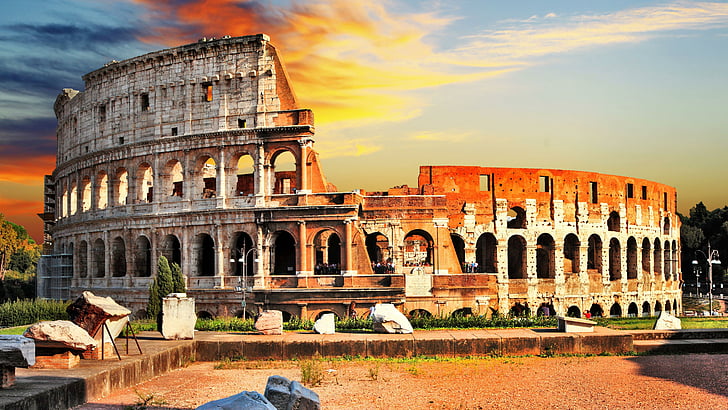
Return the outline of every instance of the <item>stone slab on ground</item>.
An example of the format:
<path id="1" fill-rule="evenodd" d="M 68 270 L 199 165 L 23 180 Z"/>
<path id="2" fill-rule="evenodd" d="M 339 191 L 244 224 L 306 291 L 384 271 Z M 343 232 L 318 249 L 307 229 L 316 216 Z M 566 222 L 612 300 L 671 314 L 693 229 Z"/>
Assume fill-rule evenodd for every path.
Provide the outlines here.
<path id="1" fill-rule="evenodd" d="M 589 333 L 594 332 L 594 326 L 598 323 L 590 320 L 578 318 L 558 316 L 557 318 L 558 322 L 558 330 L 562 332 L 571 333 Z"/>
<path id="2" fill-rule="evenodd" d="M 50 348 L 65 348 L 71 350 L 84 351 L 95 348 L 98 344 L 85 330 L 71 321 L 62 320 L 38 322 L 32 325 L 24 332 L 24 336 L 35 340 L 36 346 Z"/>
<path id="3" fill-rule="evenodd" d="M 391 303 L 380 303 L 373 306 L 371 309 L 370 317 L 373 323 L 373 330 L 378 333 L 388 333 L 386 334 L 403 333 L 407 334 L 413 332 L 412 326 L 408 319 Z"/>
<path id="4" fill-rule="evenodd" d="M 256 329 L 265 335 L 279 335 L 283 334 L 283 325 L 282 312 L 277 310 L 268 310 L 262 312 L 256 321 L 255 326 Z"/>

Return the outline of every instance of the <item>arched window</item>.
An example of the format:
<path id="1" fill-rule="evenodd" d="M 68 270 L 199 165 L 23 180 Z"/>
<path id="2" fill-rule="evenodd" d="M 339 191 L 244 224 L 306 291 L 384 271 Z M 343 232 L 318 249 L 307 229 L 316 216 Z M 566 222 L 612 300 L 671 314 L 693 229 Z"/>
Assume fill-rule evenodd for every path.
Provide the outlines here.
<path id="1" fill-rule="evenodd" d="M 571 305 L 567 310 L 567 317 L 571 317 L 580 318 L 581 316 L 581 311 L 578 306 L 574 305 Z"/>
<path id="2" fill-rule="evenodd" d="M 554 252 L 555 246 L 553 238 L 548 234 L 542 234 L 537 238 L 536 257 L 536 264 L 537 276 L 538 278 L 551 279 L 555 278 L 554 259 L 555 261 Z"/>
<path id="3" fill-rule="evenodd" d="M 670 230 L 671 224 L 670 219 L 669 217 L 665 217 L 663 220 L 663 234 L 666 235 L 670 235 Z"/>
<path id="4" fill-rule="evenodd" d="M 92 194 L 91 177 L 85 176 L 82 181 L 81 185 L 82 189 L 82 197 L 81 208 L 82 212 L 90 211 L 91 207 L 92 198 Z"/>
<path id="5" fill-rule="evenodd" d="M 642 271 L 644 276 L 649 275 L 651 271 L 650 262 L 651 244 L 649 238 L 644 238 L 642 244 Z"/>
<path id="6" fill-rule="evenodd" d="M 664 268 L 663 272 L 665 281 L 670 280 L 671 276 L 671 245 L 669 241 L 665 241 L 664 245 L 664 256 L 663 260 Z"/>
<path id="7" fill-rule="evenodd" d="M 255 174 L 254 161 L 252 155 L 244 154 L 237 161 L 236 185 L 234 195 L 237 196 L 243 196 L 250 195 L 255 193 Z"/>
<path id="8" fill-rule="evenodd" d="M 60 204 L 60 213 L 62 217 L 68 217 L 69 213 L 69 192 L 67 188 L 64 183 L 62 189 L 61 187 L 62 197 Z"/>
<path id="9" fill-rule="evenodd" d="M 627 244 L 627 279 L 636 279 L 638 274 L 637 265 L 637 243 L 635 237 L 629 237 Z"/>
<path id="10" fill-rule="evenodd" d="M 602 270 L 602 240 L 598 235 L 594 234 L 589 237 L 588 244 L 588 249 L 587 253 L 588 255 L 587 268 L 596 271 L 601 274 Z"/>
<path id="11" fill-rule="evenodd" d="M 607 226 L 609 231 L 619 232 L 620 230 L 620 216 L 618 212 L 614 211 L 610 213 L 607 223 Z"/>
<path id="12" fill-rule="evenodd" d="M 108 177 L 106 172 L 102 171 L 98 173 L 96 181 L 97 181 L 96 192 L 96 204 L 97 209 L 103 209 L 107 208 L 108 204 Z"/>
<path id="13" fill-rule="evenodd" d="M 592 304 L 592 305 L 589 310 L 593 318 L 594 317 L 603 317 L 604 313 L 603 308 L 598 304 Z"/>
<path id="14" fill-rule="evenodd" d="M 628 317 L 635 317 L 639 316 L 639 311 L 638 307 L 636 303 L 633 302 L 629 304 L 628 309 Z"/>
<path id="15" fill-rule="evenodd" d="M 128 196 L 128 171 L 124 168 L 119 168 L 116 173 L 116 177 L 114 182 L 115 186 L 114 197 L 116 205 L 126 205 Z"/>
<path id="16" fill-rule="evenodd" d="M 137 200 L 140 202 L 153 202 L 153 190 L 154 182 L 153 173 L 152 169 L 150 165 L 146 163 L 142 163 L 139 167 L 137 173 L 137 193 Z"/>
<path id="17" fill-rule="evenodd" d="M 79 277 L 84 278 L 88 277 L 88 243 L 83 239 L 79 244 L 77 256 L 78 258 L 78 271 Z"/>
<path id="18" fill-rule="evenodd" d="M 211 157 L 203 157 L 201 162 L 202 162 L 201 168 L 199 171 L 202 179 L 201 184 L 202 188 L 201 197 L 204 199 L 215 198 L 217 195 L 217 165 L 215 160 Z"/>
<path id="19" fill-rule="evenodd" d="M 198 276 L 215 276 L 215 243 L 211 236 L 205 233 L 201 234 L 197 235 L 193 248 L 193 255 L 196 259 L 193 264 L 194 269 L 196 270 L 195 275 Z"/>
<path id="20" fill-rule="evenodd" d="M 379 232 L 374 232 L 366 236 L 365 242 L 369 259 L 373 267 L 380 266 L 389 262 L 391 262 L 391 248 L 387 237 Z M 384 273 L 384 269 L 380 272 L 376 272 L 376 268 L 374 273 Z"/>
<path id="21" fill-rule="evenodd" d="M 122 277 L 126 276 L 127 271 L 126 260 L 126 249 L 124 240 L 120 237 L 115 237 L 111 244 L 111 269 L 112 277 Z"/>
<path id="22" fill-rule="evenodd" d="M 509 238 L 508 243 L 508 275 L 509 279 L 526 279 L 526 241 L 522 236 L 516 235 Z"/>
<path id="23" fill-rule="evenodd" d="M 331 230 L 324 230 L 317 233 L 314 238 L 315 258 L 315 262 L 314 273 L 318 275 L 341 274 L 341 241 L 337 233 Z"/>
<path id="24" fill-rule="evenodd" d="M 70 199 L 70 214 L 74 216 L 77 212 L 78 206 L 78 191 L 76 181 L 73 181 L 71 186 Z"/>
<path id="25" fill-rule="evenodd" d="M 651 314 L 651 307 L 649 302 L 645 301 L 642 306 L 642 315 L 646 317 L 650 316 Z"/>
<path id="26" fill-rule="evenodd" d="M 564 243 L 564 247 L 563 251 L 564 255 L 564 273 L 579 273 L 580 269 L 580 242 L 578 238 L 575 234 L 568 234 L 565 238 Z"/>
<path id="27" fill-rule="evenodd" d="M 465 267 L 465 243 L 461 236 L 455 234 L 451 234 L 450 237 L 460 266 L 462 271 L 472 272 L 471 268 L 462 269 Z"/>
<path id="28" fill-rule="evenodd" d="M 239 276 L 243 276 L 243 272 L 245 272 L 246 276 L 251 277 L 254 275 L 254 265 L 256 253 L 252 239 L 246 232 L 241 232 L 237 234 L 233 249 L 231 249 L 231 269 L 232 275 Z"/>
<path id="29" fill-rule="evenodd" d="M 609 253 L 609 277 L 610 281 L 620 280 L 622 276 L 621 267 L 621 247 L 618 239 L 613 238 L 610 240 Z"/>
<path id="30" fill-rule="evenodd" d="M 654 311 L 656 316 L 660 315 L 659 314 L 662 310 L 662 304 L 658 301 L 656 301 Z"/>
<path id="31" fill-rule="evenodd" d="M 135 240 L 134 253 L 134 275 L 138 277 L 150 277 L 152 270 L 151 268 L 152 264 L 151 245 L 149 239 L 144 236 L 140 236 Z"/>
<path id="32" fill-rule="evenodd" d="M 526 219 L 526 213 L 524 209 L 520 207 L 513 207 L 508 211 L 507 218 L 507 227 L 513 229 L 525 229 L 527 224 Z"/>
<path id="33" fill-rule="evenodd" d="M 166 235 L 162 242 L 161 249 L 161 254 L 168 260 L 170 264 L 174 262 L 181 266 L 181 245 L 179 239 L 174 235 L 170 234 Z"/>
<path id="34" fill-rule="evenodd" d="M 478 264 L 479 272 L 497 273 L 497 244 L 498 242 L 495 236 L 491 233 L 484 233 L 479 238 L 476 244 L 476 260 Z"/>
<path id="35" fill-rule="evenodd" d="M 610 317 L 621 317 L 622 315 L 622 311 L 621 306 L 617 303 L 616 302 L 611 306 L 610 311 Z"/>
<path id="36" fill-rule="evenodd" d="M 662 250 L 660 241 L 657 238 L 654 243 L 653 261 L 653 265 L 655 270 L 654 275 L 658 276 L 662 274 Z"/>
<path id="37" fill-rule="evenodd" d="M 429 233 L 423 230 L 413 230 L 406 235 L 404 239 L 404 266 L 431 266 L 433 263 L 433 246 L 434 242 Z"/>
<path id="38" fill-rule="evenodd" d="M 92 270 L 94 277 L 100 278 L 105 277 L 106 272 L 105 269 L 105 244 L 103 240 L 99 238 L 94 241 L 93 250 Z"/>
<path id="39" fill-rule="evenodd" d="M 273 234 L 273 246 L 270 248 L 272 253 L 270 260 L 273 261 L 272 273 L 280 275 L 294 275 L 296 272 L 296 247 L 295 241 L 291 234 L 285 231 L 279 231 Z"/>
<path id="40" fill-rule="evenodd" d="M 181 164 L 178 160 L 174 159 L 169 161 L 168 161 L 165 167 L 165 175 L 166 181 L 163 182 L 166 187 L 166 194 L 173 197 L 184 197 L 184 172 Z"/>
<path id="41" fill-rule="evenodd" d="M 272 167 L 274 174 L 274 181 L 273 194 L 288 194 L 293 193 L 298 184 L 296 171 L 297 167 L 296 161 L 294 155 L 288 151 L 282 151 L 275 154 L 271 162 Z"/>

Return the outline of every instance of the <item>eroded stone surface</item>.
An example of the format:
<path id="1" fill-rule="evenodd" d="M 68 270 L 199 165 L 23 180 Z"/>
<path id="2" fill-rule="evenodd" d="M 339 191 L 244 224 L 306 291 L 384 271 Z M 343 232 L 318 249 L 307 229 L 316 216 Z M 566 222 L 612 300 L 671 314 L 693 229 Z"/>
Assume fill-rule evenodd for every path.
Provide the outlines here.
<path id="1" fill-rule="evenodd" d="M 335 334 L 335 315 L 332 313 L 326 313 L 321 316 L 314 324 L 313 329 L 316 333 L 323 334 Z"/>
<path id="2" fill-rule="evenodd" d="M 282 312 L 277 310 L 271 310 L 267 311 L 263 311 L 260 315 L 255 324 L 256 329 L 264 334 L 269 335 L 281 335 L 283 331 L 283 327 Z"/>
<path id="3" fill-rule="evenodd" d="M 197 410 L 276 410 L 276 407 L 271 404 L 266 398 L 266 397 L 257 392 L 244 391 L 236 395 L 206 403 L 201 406 L 197 407 Z"/>
<path id="4" fill-rule="evenodd" d="M 185 293 L 174 293 L 163 299 L 162 308 L 162 327 L 161 332 L 164 338 L 169 340 L 190 339 L 194 339 L 194 330 L 197 318 L 195 310 L 195 302 L 194 298 L 187 298 Z"/>
<path id="5" fill-rule="evenodd" d="M 661 311 L 661 312 L 652 329 L 659 330 L 674 330 L 681 329 L 681 320 L 678 318 L 665 311 Z"/>
<path id="6" fill-rule="evenodd" d="M 35 364 L 35 344 L 33 339 L 24 336 L 16 335 L 0 335 L 0 366 L 11 367 L 28 367 Z"/>
<path id="7" fill-rule="evenodd" d="M 268 378 L 264 395 L 278 410 L 319 410 L 321 406 L 320 400 L 318 394 L 307 388 L 297 381 L 292 381 L 282 376 L 275 375 Z"/>
<path id="8" fill-rule="evenodd" d="M 373 330 L 378 333 L 404 333 L 406 334 L 414 332 L 412 326 L 408 319 L 392 304 L 377 304 L 372 307 L 370 316 L 373 322 Z"/>
<path id="9" fill-rule="evenodd" d="M 67 309 L 70 320 L 88 332 L 87 333 L 98 340 L 102 339 L 99 330 L 107 320 L 114 326 L 109 326 L 110 335 L 113 339 L 117 337 L 126 323 L 125 318 L 132 313 L 130 310 L 118 304 L 110 297 L 103 297 L 95 296 L 91 291 L 84 291 L 80 297 L 72 304 Z"/>
<path id="10" fill-rule="evenodd" d="M 38 344 L 55 347 L 67 348 L 73 350 L 84 351 L 97 346 L 97 342 L 82 328 L 72 322 L 63 320 L 47 321 L 37 323 L 31 326 L 24 332 L 23 336 L 33 339 Z"/>

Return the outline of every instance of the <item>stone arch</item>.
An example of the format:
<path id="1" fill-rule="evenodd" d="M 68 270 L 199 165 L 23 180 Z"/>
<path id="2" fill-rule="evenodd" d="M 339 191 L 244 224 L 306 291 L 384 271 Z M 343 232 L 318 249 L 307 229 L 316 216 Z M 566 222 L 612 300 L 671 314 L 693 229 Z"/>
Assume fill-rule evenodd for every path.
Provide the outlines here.
<path id="1" fill-rule="evenodd" d="M 579 307 L 575 305 L 571 305 L 567 310 L 567 314 L 566 315 L 567 317 L 571 317 L 580 318 L 581 316 L 581 311 Z"/>
<path id="2" fill-rule="evenodd" d="M 621 247 L 618 239 L 613 237 L 610 241 L 609 250 L 609 280 L 611 281 L 620 280 L 622 276 L 621 267 Z"/>
<path id="3" fill-rule="evenodd" d="M 145 162 L 140 164 L 137 170 L 136 178 L 137 184 L 137 202 L 147 202 L 149 203 L 153 201 L 153 191 L 154 181 L 153 168 L 147 163 Z"/>
<path id="4" fill-rule="evenodd" d="M 143 235 L 139 235 L 135 241 L 134 246 L 134 276 L 141 277 L 150 277 L 152 274 L 152 255 L 151 244 L 148 238 Z"/>
<path id="5" fill-rule="evenodd" d="M 194 194 L 197 198 L 208 199 L 217 197 L 217 174 L 218 164 L 212 156 L 208 155 L 203 155 L 198 158 L 196 171 L 199 174 L 195 184 L 197 188 Z"/>
<path id="6" fill-rule="evenodd" d="M 93 276 L 97 278 L 101 278 L 105 277 L 106 273 L 105 262 L 105 244 L 102 238 L 97 238 L 93 244 L 92 255 L 93 255 L 91 272 L 93 272 Z"/>
<path id="7" fill-rule="evenodd" d="M 639 309 L 636 303 L 634 302 L 633 302 L 629 304 L 627 313 L 628 317 L 635 317 L 639 316 Z"/>
<path id="8" fill-rule="evenodd" d="M 242 196 L 253 195 L 255 192 L 255 161 L 252 155 L 246 152 L 241 154 L 240 155 L 235 162 L 236 164 L 236 175 L 234 196 Z"/>
<path id="9" fill-rule="evenodd" d="M 181 244 L 179 240 L 176 236 L 172 234 L 168 234 L 163 238 L 161 246 L 161 255 L 168 259 L 169 263 L 176 263 L 181 266 L 182 261 L 181 256 Z"/>
<path id="10" fill-rule="evenodd" d="M 527 275 L 526 239 L 519 235 L 514 235 L 509 238 L 508 243 L 508 279 L 525 279 Z"/>
<path id="11" fill-rule="evenodd" d="M 70 215 L 74 215 L 77 213 L 78 207 L 78 190 L 77 183 L 74 179 L 71 184 L 70 197 Z"/>
<path id="12" fill-rule="evenodd" d="M 548 234 L 542 234 L 537 238 L 536 255 L 536 265 L 537 277 L 551 279 L 555 278 L 555 243 L 553 237 Z"/>
<path id="13" fill-rule="evenodd" d="M 619 303 L 615 302 L 614 302 L 610 308 L 610 317 L 621 317 L 622 315 L 622 309 Z"/>
<path id="14" fill-rule="evenodd" d="M 171 159 L 166 163 L 164 171 L 165 179 L 163 183 L 166 192 L 163 194 L 174 197 L 184 197 L 184 170 L 181 163 L 176 159 Z"/>
<path id="15" fill-rule="evenodd" d="M 128 172 L 126 168 L 121 167 L 116 170 L 114 181 L 114 204 L 119 206 L 126 205 L 128 200 L 129 186 L 128 176 Z"/>
<path id="16" fill-rule="evenodd" d="M 507 227 L 511 229 L 526 229 L 527 225 L 526 212 L 522 207 L 516 206 L 511 208 L 510 208 L 507 214 Z"/>
<path id="17" fill-rule="evenodd" d="M 69 193 L 68 189 L 65 183 L 59 185 L 58 191 L 62 193 L 60 202 L 59 206 L 59 210 L 61 217 L 68 217 L 69 215 L 68 211 L 69 209 L 68 205 Z"/>
<path id="18" fill-rule="evenodd" d="M 332 314 L 335 316 L 335 320 L 339 320 L 341 316 L 332 310 L 324 310 L 319 312 L 318 312 L 316 316 L 315 315 L 315 320 L 319 320 L 325 314 Z"/>
<path id="19" fill-rule="evenodd" d="M 333 229 L 325 229 L 316 233 L 313 240 L 314 248 L 314 274 L 341 274 L 342 251 L 341 240 L 338 234 Z"/>
<path id="20" fill-rule="evenodd" d="M 92 201 L 92 189 L 91 178 L 88 176 L 84 176 L 81 183 L 81 192 L 82 196 L 81 203 L 81 211 L 86 212 L 91 209 Z"/>
<path id="21" fill-rule="evenodd" d="M 655 315 L 659 315 L 659 311 L 660 313 L 662 310 L 662 305 L 660 301 L 657 301 L 656 300 L 654 309 Z"/>
<path id="22" fill-rule="evenodd" d="M 471 307 L 462 307 L 464 308 L 460 308 L 453 311 L 450 316 L 453 317 L 469 317 L 473 316 L 473 311 Z"/>
<path id="23" fill-rule="evenodd" d="M 619 232 L 620 232 L 620 224 L 621 224 L 620 220 L 620 216 L 618 212 L 614 211 L 612 211 L 609 215 L 609 217 L 607 221 L 607 225 L 608 231 Z"/>
<path id="24" fill-rule="evenodd" d="M 215 243 L 212 237 L 206 233 L 200 233 L 195 238 L 192 247 L 193 262 L 191 266 L 193 270 L 192 274 L 195 276 L 215 276 Z"/>
<path id="25" fill-rule="evenodd" d="M 275 151 L 271 157 L 271 168 L 274 176 L 273 181 L 273 194 L 292 194 L 298 185 L 297 174 L 298 162 L 295 153 L 285 148 Z"/>
<path id="26" fill-rule="evenodd" d="M 672 306 L 670 300 L 667 300 L 665 303 L 665 311 L 669 313 L 672 312 Z"/>
<path id="27" fill-rule="evenodd" d="M 478 264 L 478 272 L 497 273 L 497 247 L 498 241 L 492 233 L 487 232 L 482 234 L 481 234 L 476 243 L 476 261 Z"/>
<path id="28" fill-rule="evenodd" d="M 580 269 L 580 241 L 577 235 L 571 233 L 565 236 L 563 249 L 564 263 L 564 273 L 579 273 Z"/>
<path id="29" fill-rule="evenodd" d="M 272 245 L 270 248 L 271 255 L 270 259 L 273 264 L 271 271 L 272 274 L 283 275 L 294 275 L 296 272 L 296 243 L 293 236 L 286 231 L 275 231 L 271 238 Z"/>
<path id="30" fill-rule="evenodd" d="M 383 264 L 391 261 L 391 252 L 392 250 L 388 238 L 380 232 L 375 232 L 367 235 L 365 241 L 366 247 L 370 262 L 374 266 Z"/>
<path id="31" fill-rule="evenodd" d="M 663 234 L 666 235 L 670 235 L 671 222 L 669 216 L 665 216 L 663 219 Z"/>
<path id="32" fill-rule="evenodd" d="M 404 239 L 404 262 L 405 266 L 431 266 L 433 262 L 433 248 L 434 242 L 431 235 L 427 232 L 420 229 L 409 231 Z"/>
<path id="33" fill-rule="evenodd" d="M 96 196 L 95 200 L 97 210 L 106 209 L 108 205 L 108 176 L 105 171 L 101 171 L 97 174 L 96 183 Z"/>
<path id="34" fill-rule="evenodd" d="M 651 270 L 650 262 L 651 244 L 649 238 L 644 238 L 642 242 L 642 271 L 645 276 L 650 274 Z"/>
<path id="35" fill-rule="evenodd" d="M 661 244 L 659 239 L 655 239 L 654 245 L 653 258 L 654 274 L 659 277 L 662 273 L 662 249 Z"/>
<path id="36" fill-rule="evenodd" d="M 88 277 L 88 243 L 84 240 L 80 240 L 77 252 L 78 268 L 79 277 L 84 278 Z"/>
<path id="37" fill-rule="evenodd" d="M 122 277 L 126 276 L 127 272 L 126 255 L 126 247 L 125 242 L 122 237 L 118 236 L 112 240 L 111 249 L 111 271 L 112 277 Z"/>
<path id="38" fill-rule="evenodd" d="M 456 255 L 458 259 L 459 265 L 461 267 L 461 271 L 469 271 L 469 269 L 462 269 L 466 263 L 465 256 L 465 243 L 463 239 L 460 235 L 451 232 L 450 236 Z"/>
<path id="39" fill-rule="evenodd" d="M 651 315 L 651 306 L 649 302 L 645 301 L 642 305 L 642 315 L 646 317 Z"/>
<path id="40" fill-rule="evenodd" d="M 678 242 L 673 239 L 672 244 L 671 265 L 671 269 L 673 280 L 678 280 L 679 278 L 678 268 L 679 254 Z"/>
<path id="41" fill-rule="evenodd" d="M 664 253 L 663 262 L 663 272 L 665 281 L 670 280 L 671 276 L 671 245 L 669 241 L 665 241 L 663 255 Z"/>
<path id="42" fill-rule="evenodd" d="M 214 318 L 214 316 L 212 313 L 202 310 L 204 311 L 198 311 L 197 314 L 197 318 L 199 319 L 206 320 L 210 320 Z"/>
<path id="43" fill-rule="evenodd" d="M 588 255 L 587 267 L 588 269 L 595 270 L 601 274 L 602 272 L 602 240 L 600 236 L 596 234 L 591 234 L 588 240 L 588 246 L 587 257 Z"/>
<path id="44" fill-rule="evenodd" d="M 627 243 L 627 279 L 636 279 L 638 275 L 637 260 L 637 243 L 635 237 L 629 237 Z"/>
<path id="45" fill-rule="evenodd" d="M 676 316 L 679 312 L 679 307 L 678 303 L 676 299 L 673 299 L 673 309 Z"/>
<path id="46" fill-rule="evenodd" d="M 595 303 L 593 304 L 592 304 L 589 310 L 593 318 L 594 317 L 603 317 L 604 313 L 603 309 L 599 304 Z"/>
<path id="47" fill-rule="evenodd" d="M 432 314 L 428 311 L 424 309 L 415 309 L 409 312 L 409 317 L 412 318 L 431 318 Z"/>
<path id="48" fill-rule="evenodd" d="M 245 271 L 245 276 L 250 277 L 254 276 L 254 267 L 256 252 L 252 238 L 245 232 L 237 232 L 232 245 L 230 261 L 230 271 L 233 276 L 242 276 Z"/>

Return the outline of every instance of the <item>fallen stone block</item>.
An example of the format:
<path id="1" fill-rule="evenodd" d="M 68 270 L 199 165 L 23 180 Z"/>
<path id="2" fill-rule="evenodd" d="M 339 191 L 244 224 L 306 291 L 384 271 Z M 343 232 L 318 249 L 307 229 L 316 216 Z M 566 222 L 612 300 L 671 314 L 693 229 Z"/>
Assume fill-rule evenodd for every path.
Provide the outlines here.
<path id="1" fill-rule="evenodd" d="M 264 396 L 257 392 L 244 391 L 236 395 L 206 403 L 198 407 L 197 410 L 276 410 L 276 407 L 271 404 Z"/>
<path id="2" fill-rule="evenodd" d="M 264 395 L 272 404 L 277 410 L 319 410 L 321 407 L 320 399 L 317 393 L 305 387 L 300 383 L 296 381 L 292 381 L 282 376 L 269 376 Z"/>
<path id="3" fill-rule="evenodd" d="M 35 340 L 35 347 L 53 348 L 83 351 L 95 348 L 98 344 L 86 331 L 77 325 L 70 321 L 61 320 L 40 322 L 32 325 L 24 332 L 23 336 Z"/>
<path id="4" fill-rule="evenodd" d="M 70 320 L 88 332 L 89 335 L 100 341 L 102 337 L 114 339 L 119 335 L 128 321 L 128 317 L 131 313 L 130 310 L 118 304 L 111 297 L 99 297 L 86 290 L 76 301 L 67 308 Z M 99 331 L 106 321 L 109 331 L 105 335 Z"/>
<path id="5" fill-rule="evenodd" d="M 15 367 L 28 367 L 35 364 L 35 344 L 32 339 L 17 335 L 0 335 L 0 388 L 7 388 L 12 387 L 15 383 Z"/>
<path id="6" fill-rule="evenodd" d="M 372 319 L 373 325 L 373 330 L 378 333 L 383 333 L 394 334 L 398 333 L 405 334 L 410 334 L 414 332 L 411 324 L 407 318 L 392 304 L 386 303 L 381 304 L 377 304 L 371 308 L 370 318 Z"/>
<path id="7" fill-rule="evenodd" d="M 666 311 L 661 311 L 661 312 L 653 327 L 654 330 L 677 330 L 681 329 L 681 320 Z"/>
<path id="8" fill-rule="evenodd" d="M 598 323 L 591 320 L 571 317 L 557 316 L 558 324 L 558 331 L 570 333 L 575 332 L 581 333 L 594 332 L 594 326 Z"/>
<path id="9" fill-rule="evenodd" d="M 283 325 L 282 312 L 277 310 L 271 310 L 267 311 L 263 311 L 258 318 L 255 324 L 255 329 L 266 335 L 281 335 L 283 332 Z"/>
<path id="10" fill-rule="evenodd" d="M 314 324 L 313 329 L 315 333 L 322 334 L 335 334 L 335 315 L 332 313 L 324 313 Z"/>
<path id="11" fill-rule="evenodd" d="M 188 298 L 185 293 L 173 293 L 163 298 L 162 309 L 162 322 L 161 333 L 165 339 L 169 340 L 194 339 L 194 330 L 197 318 L 195 311 L 195 303 L 194 298 Z"/>

